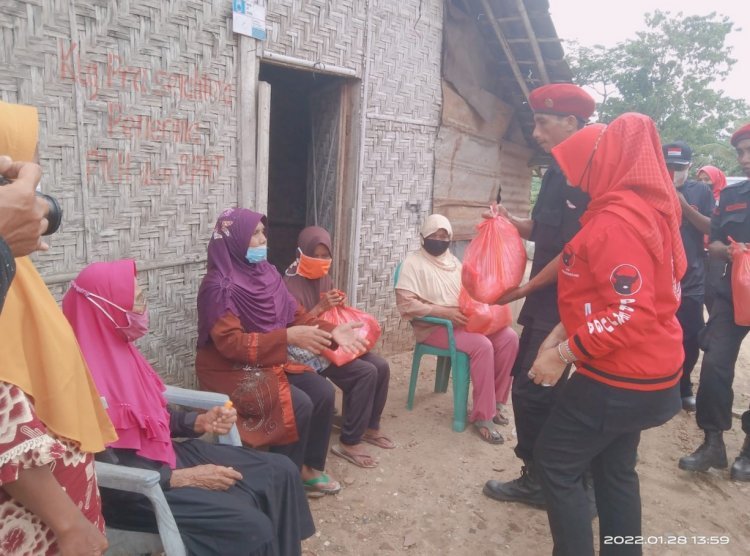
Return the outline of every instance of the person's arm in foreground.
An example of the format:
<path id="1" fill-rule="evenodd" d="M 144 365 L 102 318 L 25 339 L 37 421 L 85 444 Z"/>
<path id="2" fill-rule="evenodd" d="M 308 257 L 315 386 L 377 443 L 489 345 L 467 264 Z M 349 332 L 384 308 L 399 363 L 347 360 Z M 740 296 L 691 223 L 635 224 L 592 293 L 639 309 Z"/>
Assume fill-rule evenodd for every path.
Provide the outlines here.
<path id="1" fill-rule="evenodd" d="M 20 472 L 17 480 L 4 484 L 2 488 L 17 501 L 40 518 L 55 534 L 62 556 L 103 555 L 108 546 L 106 538 L 78 509 L 54 477 L 49 466 L 44 466 L 25 469 Z"/>

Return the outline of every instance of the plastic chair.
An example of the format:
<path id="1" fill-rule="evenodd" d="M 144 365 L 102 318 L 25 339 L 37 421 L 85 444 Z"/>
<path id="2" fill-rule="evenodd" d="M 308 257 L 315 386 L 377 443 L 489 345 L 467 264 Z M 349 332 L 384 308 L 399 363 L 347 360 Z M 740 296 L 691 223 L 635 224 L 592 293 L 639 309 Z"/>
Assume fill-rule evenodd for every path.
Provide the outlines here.
<path id="1" fill-rule="evenodd" d="M 453 430 L 457 432 L 465 431 L 466 425 L 470 373 L 469 358 L 467 354 L 456 349 L 453 324 L 450 320 L 428 316 L 415 319 L 420 321 L 442 326 L 447 329 L 449 349 L 438 348 L 427 344 L 417 342 L 414 349 L 407 405 L 407 409 L 412 410 L 421 358 L 425 355 L 437 355 L 437 365 L 434 391 L 441 393 L 447 392 L 450 375 L 453 369 L 453 399 L 454 403 Z M 394 287 L 397 287 L 398 280 L 402 263 L 398 263 L 394 275 Z"/>
<path id="2" fill-rule="evenodd" d="M 109 543 L 108 556 L 146 554 L 165 552 L 167 556 L 185 556 L 187 553 L 176 523 L 159 484 L 160 476 L 157 471 L 96 462 L 96 473 L 99 486 L 119 490 L 138 493 L 146 496 L 153 505 L 159 534 L 123 530 L 107 527 L 106 533 Z M 165 397 L 169 403 L 200 409 L 208 409 L 222 404 L 230 398 L 224 394 L 194 391 L 167 385 Z M 242 446 L 238 429 L 234 425 L 228 434 L 217 437 L 219 443 L 236 446 Z"/>

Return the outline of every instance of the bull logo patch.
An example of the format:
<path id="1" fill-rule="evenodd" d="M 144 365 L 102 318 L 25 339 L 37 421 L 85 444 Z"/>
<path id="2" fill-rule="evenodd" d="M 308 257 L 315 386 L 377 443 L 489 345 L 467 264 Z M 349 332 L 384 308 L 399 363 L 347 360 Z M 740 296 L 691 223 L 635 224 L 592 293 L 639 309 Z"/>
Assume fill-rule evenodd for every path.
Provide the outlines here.
<path id="1" fill-rule="evenodd" d="M 642 281 L 639 270 L 634 266 L 630 264 L 621 264 L 614 269 L 610 277 L 610 281 L 617 294 L 625 296 L 630 296 L 636 294 L 641 289 Z"/>
<path id="2" fill-rule="evenodd" d="M 562 261 L 565 266 L 569 268 L 572 266 L 575 260 L 575 253 L 566 246 L 562 253 Z"/>

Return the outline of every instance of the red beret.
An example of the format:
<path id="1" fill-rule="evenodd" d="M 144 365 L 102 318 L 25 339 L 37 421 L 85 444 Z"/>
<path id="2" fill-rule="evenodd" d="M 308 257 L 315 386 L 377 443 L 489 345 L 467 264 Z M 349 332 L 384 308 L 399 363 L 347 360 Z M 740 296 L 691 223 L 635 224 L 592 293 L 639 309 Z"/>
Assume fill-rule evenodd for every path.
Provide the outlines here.
<path id="1" fill-rule="evenodd" d="M 750 122 L 735 131 L 731 138 L 731 145 L 736 147 L 738 142 L 742 140 L 750 137 Z"/>
<path id="2" fill-rule="evenodd" d="M 531 108 L 535 113 L 545 113 L 565 116 L 573 115 L 582 120 L 588 120 L 595 110 L 595 100 L 581 88 L 570 83 L 547 84 L 535 89 L 530 93 L 528 101 Z"/>

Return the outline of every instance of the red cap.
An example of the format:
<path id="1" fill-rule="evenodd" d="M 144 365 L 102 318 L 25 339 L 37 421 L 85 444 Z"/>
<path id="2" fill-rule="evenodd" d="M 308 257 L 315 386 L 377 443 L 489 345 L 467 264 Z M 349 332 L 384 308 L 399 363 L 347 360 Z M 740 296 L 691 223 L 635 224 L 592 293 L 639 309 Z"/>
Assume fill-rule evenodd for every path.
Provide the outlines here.
<path id="1" fill-rule="evenodd" d="M 742 140 L 750 137 L 750 122 L 735 131 L 731 138 L 731 145 L 736 147 L 738 142 Z"/>
<path id="2" fill-rule="evenodd" d="M 588 120 L 595 110 L 595 100 L 581 88 L 570 83 L 547 84 L 535 89 L 530 93 L 528 100 L 531 109 L 536 113 L 542 113 L 566 116 L 573 115 L 582 120 Z"/>

